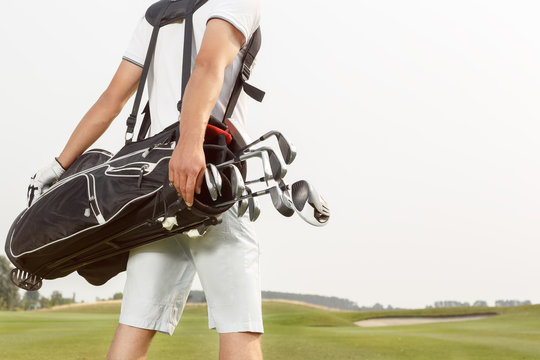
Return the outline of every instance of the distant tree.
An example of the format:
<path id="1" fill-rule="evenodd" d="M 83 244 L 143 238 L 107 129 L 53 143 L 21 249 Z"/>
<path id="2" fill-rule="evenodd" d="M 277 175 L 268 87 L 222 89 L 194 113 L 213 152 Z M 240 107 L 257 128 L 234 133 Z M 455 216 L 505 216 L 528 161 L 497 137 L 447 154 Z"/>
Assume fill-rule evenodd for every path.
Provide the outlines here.
<path id="1" fill-rule="evenodd" d="M 262 291 L 262 299 L 271 299 L 288 300 L 304 302 L 315 305 L 344 310 L 351 311 L 357 311 L 361 309 L 357 304 L 347 299 L 332 297 L 316 295 L 289 293 L 269 291 Z"/>
<path id="2" fill-rule="evenodd" d="M 187 302 L 192 303 L 205 303 L 206 301 L 205 295 L 204 291 L 196 290 L 192 290 L 188 296 Z"/>
<path id="3" fill-rule="evenodd" d="M 123 296 L 122 292 L 118 292 L 114 294 L 112 298 L 114 300 L 120 300 L 124 297 Z"/>
<path id="4" fill-rule="evenodd" d="M 9 260 L 3 256 L 0 256 L 0 310 L 11 310 L 15 308 L 19 302 L 19 297 L 18 288 L 11 282 L 10 277 L 11 266 Z"/>
<path id="5" fill-rule="evenodd" d="M 39 301 L 40 299 L 40 295 L 38 291 L 26 291 L 23 296 L 21 303 L 21 307 L 25 310 L 32 310 L 37 308 L 40 307 Z"/>
<path id="6" fill-rule="evenodd" d="M 487 307 L 488 305 L 486 301 L 480 300 L 478 300 L 473 303 L 473 307 Z"/>
<path id="7" fill-rule="evenodd" d="M 49 300 L 49 307 L 61 305 L 65 305 L 74 303 L 74 296 L 70 298 L 64 298 L 61 292 L 56 290 L 54 291 L 53 291 Z"/>
<path id="8" fill-rule="evenodd" d="M 495 302 L 495 306 L 500 307 L 511 307 L 518 306 L 529 305 L 532 303 L 528 300 L 523 301 L 517 300 L 498 300 Z"/>
<path id="9" fill-rule="evenodd" d="M 50 306 L 55 306 L 62 305 L 62 298 L 63 300 L 62 293 L 59 291 L 56 290 L 52 292 L 50 299 Z"/>
<path id="10" fill-rule="evenodd" d="M 447 301 L 438 301 L 434 303 L 434 307 L 437 308 L 459 307 L 469 307 L 470 305 L 470 303 L 466 302 L 462 303 L 462 302 L 450 300 L 445 300 Z"/>
<path id="11" fill-rule="evenodd" d="M 39 307 L 42 308 L 48 308 L 52 306 L 51 303 L 50 299 L 46 297 L 42 296 L 39 299 Z"/>

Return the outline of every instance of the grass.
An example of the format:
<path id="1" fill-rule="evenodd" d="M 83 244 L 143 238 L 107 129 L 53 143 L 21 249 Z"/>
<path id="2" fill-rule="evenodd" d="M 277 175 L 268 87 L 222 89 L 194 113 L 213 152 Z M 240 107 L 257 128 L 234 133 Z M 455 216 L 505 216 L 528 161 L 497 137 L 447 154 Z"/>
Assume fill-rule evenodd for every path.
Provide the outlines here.
<path id="1" fill-rule="evenodd" d="M 540 305 L 511 308 L 466 308 L 430 309 L 382 312 L 332 312 L 300 305 L 276 302 L 265 302 L 263 306 L 266 333 L 263 337 L 263 350 L 267 360 L 326 359 L 333 360 L 360 359 L 403 360 L 444 359 L 475 360 L 540 359 Z M 0 359 L 18 360 L 23 359 L 103 359 L 113 335 L 118 320 L 119 304 L 101 304 L 33 312 L 0 312 Z M 190 306 L 185 311 L 182 320 L 173 337 L 157 334 L 149 353 L 148 359 L 217 359 L 218 349 L 218 335 L 213 331 L 207 330 L 206 306 Z M 498 312 L 499 316 L 472 321 L 378 328 L 361 328 L 354 325 L 355 321 L 370 318 L 389 316 L 449 316 Z"/>

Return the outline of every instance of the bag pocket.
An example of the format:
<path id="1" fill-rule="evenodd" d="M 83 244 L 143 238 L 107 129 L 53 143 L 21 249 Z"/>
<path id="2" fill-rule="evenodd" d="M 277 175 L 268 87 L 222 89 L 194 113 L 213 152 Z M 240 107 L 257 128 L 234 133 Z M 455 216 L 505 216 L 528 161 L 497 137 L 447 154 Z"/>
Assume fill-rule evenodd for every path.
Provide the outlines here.
<path id="1" fill-rule="evenodd" d="M 16 257 L 27 253 L 31 253 L 49 245 L 65 240 L 80 232 L 99 225 L 104 222 L 103 218 L 95 200 L 95 186 L 93 176 L 83 173 L 73 177 L 68 181 L 52 188 L 38 199 L 21 217 L 17 225 L 17 231 L 13 231 L 11 242 L 11 254 Z"/>

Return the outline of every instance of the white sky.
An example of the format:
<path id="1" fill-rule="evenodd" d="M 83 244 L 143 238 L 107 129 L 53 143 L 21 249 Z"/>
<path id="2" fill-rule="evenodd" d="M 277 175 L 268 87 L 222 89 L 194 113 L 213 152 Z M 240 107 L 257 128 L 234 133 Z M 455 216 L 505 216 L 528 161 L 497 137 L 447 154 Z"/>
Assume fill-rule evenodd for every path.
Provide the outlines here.
<path id="1" fill-rule="evenodd" d="M 265 1 L 263 7 L 263 45 L 252 82 L 268 92 L 263 104 L 251 103 L 249 132 L 255 136 L 273 128 L 283 131 L 296 145 L 299 153 L 286 178 L 290 181 L 307 178 L 324 194 L 332 209 L 332 220 L 326 228 L 313 228 L 296 218 L 285 219 L 274 211 L 268 198 L 262 201 L 262 214 L 256 225 L 262 244 L 262 289 L 346 297 L 364 306 L 379 302 L 404 307 L 422 307 L 437 300 L 488 301 L 511 298 L 540 302 L 540 261 L 540 178 L 539 107 L 540 86 L 539 3 L 535 1 L 407 1 L 389 0 L 341 2 L 339 8 L 318 0 Z M 0 25 L 1 56 L 0 61 L 0 97 L 4 128 L 0 156 L 5 169 L 0 192 L 0 246 L 12 221 L 24 206 L 28 177 L 59 154 L 72 129 L 105 88 L 117 66 L 138 19 L 152 0 L 96 0 L 88 2 L 30 0 L 3 4 L 4 17 Z M 45 282 L 41 292 L 48 296 L 54 289 L 87 301 L 110 296 L 123 288 L 124 274 L 101 287 L 93 287 L 75 274 L 63 279 Z M 117 151 L 122 143 L 126 110 L 96 146 Z"/>

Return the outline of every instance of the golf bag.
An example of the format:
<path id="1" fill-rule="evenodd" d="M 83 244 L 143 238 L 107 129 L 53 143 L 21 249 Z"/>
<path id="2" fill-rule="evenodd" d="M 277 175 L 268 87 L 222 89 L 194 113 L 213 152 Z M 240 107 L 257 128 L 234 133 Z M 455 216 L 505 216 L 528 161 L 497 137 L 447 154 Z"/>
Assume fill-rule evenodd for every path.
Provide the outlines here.
<path id="1" fill-rule="evenodd" d="M 41 287 L 42 279 L 52 279 L 65 276 L 76 271 L 93 285 L 100 285 L 125 269 L 130 249 L 177 234 L 193 230 L 200 234 L 206 227 L 220 223 L 222 213 L 233 205 L 217 206 L 204 183 L 201 194 L 195 196 L 194 205 L 189 209 L 169 183 L 168 172 L 170 158 L 179 138 L 179 126 L 178 121 L 154 136 L 145 138 L 151 122 L 147 104 L 137 140 L 132 140 L 141 98 L 160 27 L 180 19 L 185 19 L 185 31 L 182 80 L 182 96 L 191 71 L 191 50 L 193 33 L 192 14 L 207 0 L 162 0 L 151 6 L 146 13 L 147 19 L 154 27 L 132 112 L 127 121 L 126 145 L 115 155 L 103 150 L 93 149 L 81 155 L 52 187 L 19 215 L 9 230 L 5 247 L 6 255 L 16 267 L 11 274 L 12 281 L 25 290 L 36 290 Z M 260 46 L 260 33 L 258 30 L 250 41 L 241 72 L 238 76 L 223 119 L 210 118 L 203 147 L 207 163 L 212 164 L 234 161 L 244 179 L 246 174 L 245 162 L 236 161 L 234 152 L 246 144 L 242 138 L 225 124 L 224 120 L 230 116 L 242 89 L 260 101 L 264 93 L 246 84 L 253 60 Z M 231 167 L 220 170 L 222 181 L 222 200 L 233 199 L 231 191 Z"/>

